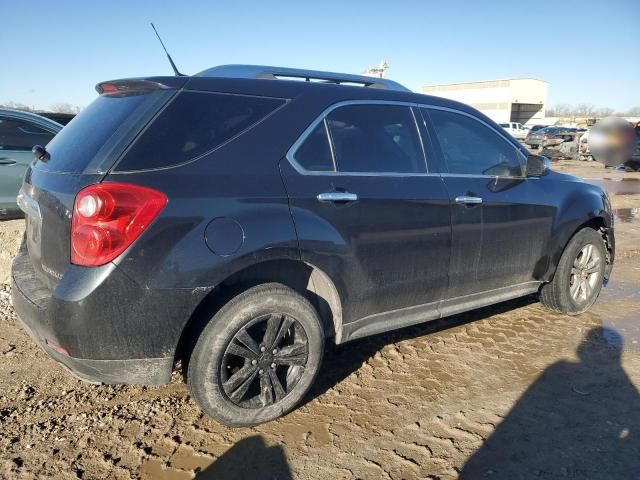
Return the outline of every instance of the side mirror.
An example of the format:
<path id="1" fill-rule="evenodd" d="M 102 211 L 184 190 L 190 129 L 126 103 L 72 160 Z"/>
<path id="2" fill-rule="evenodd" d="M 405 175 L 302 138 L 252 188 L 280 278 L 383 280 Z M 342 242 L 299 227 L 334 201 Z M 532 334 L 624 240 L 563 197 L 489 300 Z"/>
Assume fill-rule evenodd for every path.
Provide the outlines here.
<path id="1" fill-rule="evenodd" d="M 540 177 L 545 175 L 549 172 L 550 168 L 550 164 L 548 158 L 540 155 L 529 154 L 527 157 L 527 166 L 526 171 L 527 177 Z"/>

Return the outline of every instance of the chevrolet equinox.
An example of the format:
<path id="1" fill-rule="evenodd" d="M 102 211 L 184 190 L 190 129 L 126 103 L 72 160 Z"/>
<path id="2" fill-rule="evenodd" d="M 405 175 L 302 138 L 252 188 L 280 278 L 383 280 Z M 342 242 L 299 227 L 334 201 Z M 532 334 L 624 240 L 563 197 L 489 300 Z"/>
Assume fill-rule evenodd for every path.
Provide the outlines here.
<path id="1" fill-rule="evenodd" d="M 285 68 L 235 65 L 211 68 L 193 76 L 135 78 L 98 83 L 98 97 L 45 146 L 37 145 L 17 201 L 26 215 L 26 234 L 12 271 L 13 303 L 26 328 L 45 351 L 80 378 L 97 383 L 165 384 L 179 360 L 194 400 L 208 414 L 225 425 L 255 425 L 287 414 L 303 399 L 319 371 L 326 340 L 337 344 L 535 293 L 553 311 L 575 316 L 591 307 L 610 274 L 615 252 L 612 210 L 603 189 L 550 170 L 547 158 L 531 154 L 487 116 L 462 103 L 413 93 L 392 80 Z"/>

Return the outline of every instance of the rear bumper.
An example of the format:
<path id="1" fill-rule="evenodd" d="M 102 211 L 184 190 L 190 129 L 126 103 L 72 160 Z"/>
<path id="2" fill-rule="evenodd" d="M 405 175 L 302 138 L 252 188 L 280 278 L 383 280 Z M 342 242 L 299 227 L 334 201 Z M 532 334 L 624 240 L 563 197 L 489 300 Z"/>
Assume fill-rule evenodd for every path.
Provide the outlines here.
<path id="1" fill-rule="evenodd" d="M 119 384 L 126 383 L 154 385 L 169 383 L 172 371 L 175 351 L 182 330 L 192 310 L 183 292 L 149 292 L 139 287 L 113 265 L 84 270 L 87 275 L 72 274 L 70 280 L 63 279 L 51 293 L 37 278 L 24 248 L 14 260 L 12 272 L 12 298 L 14 307 L 23 325 L 35 341 L 53 358 L 82 380 L 96 383 Z"/>
<path id="2" fill-rule="evenodd" d="M 58 362 L 73 375 L 84 381 L 97 384 L 135 384 L 160 385 L 168 383 L 171 374 L 173 362 L 173 358 L 143 359 L 109 360 L 82 359 L 63 354 L 51 348 L 46 337 L 42 336 L 36 321 L 32 323 L 33 317 L 25 313 L 32 307 L 27 299 L 14 284 L 12 288 L 12 300 L 22 325 L 38 345 L 52 358 Z"/>

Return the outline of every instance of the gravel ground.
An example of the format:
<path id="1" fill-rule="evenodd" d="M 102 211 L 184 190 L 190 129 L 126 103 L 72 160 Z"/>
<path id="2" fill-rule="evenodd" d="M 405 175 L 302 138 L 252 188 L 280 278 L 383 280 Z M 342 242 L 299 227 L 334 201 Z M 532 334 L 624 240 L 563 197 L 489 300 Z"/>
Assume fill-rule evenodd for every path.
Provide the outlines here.
<path id="1" fill-rule="evenodd" d="M 89 385 L 76 380 L 39 349 L 21 329 L 10 304 L 9 286 L 0 286 L 0 478 L 14 478 L 295 479 L 530 478 L 640 478 L 640 220 L 634 212 L 640 205 L 636 194 L 621 192 L 612 199 L 621 216 L 630 215 L 616 227 L 619 254 L 612 282 L 591 312 L 575 318 L 550 313 L 530 297 L 419 326 L 328 349 L 320 377 L 304 406 L 278 421 L 255 428 L 233 429 L 222 427 L 200 413 L 177 373 L 170 385 L 159 387 Z M 5 222 L 0 229 L 0 278 L 7 273 L 5 263 L 17 246 L 21 222 Z M 555 168 L 593 178 L 636 178 L 640 175 L 607 172 L 594 164 L 562 162 Z"/>

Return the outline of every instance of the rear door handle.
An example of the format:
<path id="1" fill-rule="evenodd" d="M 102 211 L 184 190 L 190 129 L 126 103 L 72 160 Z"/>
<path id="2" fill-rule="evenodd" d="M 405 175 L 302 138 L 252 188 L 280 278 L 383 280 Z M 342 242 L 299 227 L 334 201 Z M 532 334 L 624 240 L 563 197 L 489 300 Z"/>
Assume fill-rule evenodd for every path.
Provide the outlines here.
<path id="1" fill-rule="evenodd" d="M 335 192 L 331 192 L 321 193 L 317 195 L 317 199 L 321 202 L 352 202 L 358 200 L 358 195 L 353 193 L 347 192 Z"/>
<path id="2" fill-rule="evenodd" d="M 482 198 L 473 196 L 459 196 L 455 198 L 455 202 L 458 204 L 480 204 L 483 202 Z"/>
<path id="3" fill-rule="evenodd" d="M 9 158 L 5 157 L 1 157 L 3 158 L 0 158 L 0 165 L 12 165 L 17 163 L 16 160 Z"/>

